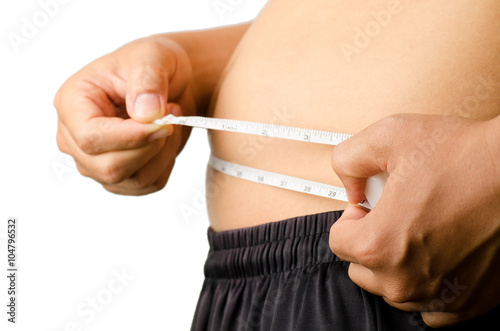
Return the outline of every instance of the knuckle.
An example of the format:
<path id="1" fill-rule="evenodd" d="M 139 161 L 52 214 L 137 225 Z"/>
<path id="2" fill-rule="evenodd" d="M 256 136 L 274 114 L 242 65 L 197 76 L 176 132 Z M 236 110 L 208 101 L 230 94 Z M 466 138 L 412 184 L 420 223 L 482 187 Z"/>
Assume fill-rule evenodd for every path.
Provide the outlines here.
<path id="1" fill-rule="evenodd" d="M 166 184 L 166 180 L 162 180 L 162 174 L 154 174 L 149 171 L 145 171 L 145 169 L 141 169 L 135 173 L 130 177 L 130 184 L 134 190 L 143 191 L 145 190 L 150 191 L 156 191 L 160 190 L 164 188 Z"/>
<path id="2" fill-rule="evenodd" d="M 153 182 L 149 187 L 150 191 L 152 192 L 156 192 L 162 190 L 166 186 L 168 179 L 168 177 L 164 178 L 160 178 Z"/>
<path id="3" fill-rule="evenodd" d="M 165 180 L 159 180 L 154 183 L 153 183 L 152 187 L 154 192 L 162 190 L 166 185 L 167 181 Z"/>
<path id="4" fill-rule="evenodd" d="M 90 174 L 85 167 L 82 166 L 79 162 L 75 162 L 77 170 L 78 170 L 81 175 L 85 177 L 89 177 L 90 179 L 91 175 Z"/>
<path id="5" fill-rule="evenodd" d="M 363 239 L 355 246 L 354 251 L 357 260 L 363 265 L 369 268 L 374 269 L 378 269 L 390 267 L 389 262 L 391 262 L 391 256 L 392 252 L 388 243 L 388 239 L 386 234 L 382 232 L 373 233 L 363 237 Z"/>
<path id="6" fill-rule="evenodd" d="M 334 223 L 330 229 L 329 240 L 329 247 L 331 251 L 335 254 L 337 254 L 339 246 L 339 242 L 337 239 L 338 231 L 336 231 L 335 225 Z"/>
<path id="7" fill-rule="evenodd" d="M 329 247 L 331 251 L 335 254 L 337 247 L 336 241 L 332 230 L 330 230 L 329 239 Z"/>
<path id="8" fill-rule="evenodd" d="M 144 129 L 144 130 L 124 135 L 120 138 L 121 142 L 125 149 L 148 148 L 153 148 L 157 152 L 163 145 L 165 139 L 159 139 L 151 141 L 149 140 L 152 134 Z"/>
<path id="9" fill-rule="evenodd" d="M 415 293 L 415 289 L 409 284 L 405 281 L 399 280 L 388 284 L 385 288 L 386 298 L 395 303 L 404 303 L 411 302 L 416 297 Z"/>
<path id="10" fill-rule="evenodd" d="M 122 141 L 120 143 L 123 149 L 129 150 L 130 149 L 134 149 L 141 146 L 141 144 L 146 140 L 142 137 L 138 137 L 130 135 L 124 135 L 121 137 Z"/>
<path id="11" fill-rule="evenodd" d="M 400 128 L 402 124 L 406 121 L 407 115 L 405 114 L 392 114 L 380 120 L 380 123 L 386 127 L 384 128 L 391 129 L 396 129 Z"/>
<path id="12" fill-rule="evenodd" d="M 164 53 L 165 49 L 165 47 L 162 43 L 155 39 L 147 38 L 145 38 L 137 40 L 138 45 L 139 43 L 139 48 L 136 48 L 140 50 L 141 54 L 147 54 L 154 57 L 155 56 L 160 56 Z"/>
<path id="13" fill-rule="evenodd" d="M 372 133 L 373 137 L 373 141 L 390 141 L 394 142 L 393 140 L 394 135 L 403 134 L 406 130 L 405 130 L 407 115 L 403 114 L 394 114 L 380 120 L 374 127 L 374 129 Z"/>
<path id="14" fill-rule="evenodd" d="M 133 189 L 136 190 L 141 191 L 146 190 L 152 186 L 154 182 L 154 179 L 153 179 L 149 176 L 143 172 L 139 171 L 132 177 L 132 181 Z"/>
<path id="15" fill-rule="evenodd" d="M 60 99 L 61 89 L 59 89 L 56 94 L 54 98 L 53 103 L 54 109 L 55 107 L 57 111 L 58 110 L 60 109 Z"/>
<path id="16" fill-rule="evenodd" d="M 97 129 L 93 129 L 95 130 L 91 130 L 88 134 L 76 138 L 75 141 L 80 150 L 86 154 L 90 154 L 91 155 L 96 154 L 100 151 L 99 150 L 98 146 L 102 139 L 103 139 L 102 132 Z"/>
<path id="17" fill-rule="evenodd" d="M 388 160 L 394 155 L 396 150 L 404 143 L 403 135 L 408 131 L 406 127 L 407 123 L 405 114 L 394 114 L 380 120 L 371 126 L 369 130 L 369 138 L 367 142 L 373 156 L 373 159 L 380 163 L 381 168 L 387 166 Z"/>
<path id="18" fill-rule="evenodd" d="M 94 144 L 92 140 L 93 139 L 84 138 L 82 139 L 77 139 L 76 142 L 81 151 L 85 153 L 86 154 L 93 154 L 94 148 Z"/>
<path id="19" fill-rule="evenodd" d="M 69 154 L 68 144 L 67 143 L 65 138 L 60 130 L 58 130 L 56 137 L 56 142 L 58 147 L 60 151 L 64 153 Z"/>
<path id="20" fill-rule="evenodd" d="M 62 109 L 62 100 L 65 93 L 66 87 L 69 83 L 71 80 L 71 78 L 70 78 L 65 82 L 64 82 L 60 88 L 57 91 L 54 97 L 53 101 L 53 105 L 58 112 L 60 112 Z"/>
<path id="21" fill-rule="evenodd" d="M 380 251 L 379 247 L 371 242 L 364 242 L 356 246 L 354 250 L 354 255 L 359 262 L 361 264 L 367 267 L 372 268 L 376 268 L 383 264 L 383 258 Z"/>
<path id="22" fill-rule="evenodd" d="M 342 169 L 348 169 L 349 159 L 344 151 L 344 144 L 338 144 L 340 145 L 334 147 L 333 150 L 331 160 L 331 165 L 333 169 L 336 173 L 342 173 Z"/>
<path id="23" fill-rule="evenodd" d="M 98 169 L 98 173 L 97 174 L 101 182 L 106 184 L 113 185 L 117 184 L 123 181 L 125 178 L 122 168 L 124 168 L 120 164 L 113 159 L 110 159 L 102 164 Z"/>

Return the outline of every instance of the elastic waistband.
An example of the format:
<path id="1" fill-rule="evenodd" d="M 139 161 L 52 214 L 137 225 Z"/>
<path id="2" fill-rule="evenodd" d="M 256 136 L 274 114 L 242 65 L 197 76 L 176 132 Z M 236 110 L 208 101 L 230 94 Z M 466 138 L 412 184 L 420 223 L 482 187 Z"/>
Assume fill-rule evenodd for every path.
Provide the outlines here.
<path id="1" fill-rule="evenodd" d="M 323 213 L 292 218 L 249 228 L 220 232 L 215 232 L 209 228 L 208 235 L 210 250 L 204 269 L 206 278 L 243 278 L 259 276 L 289 271 L 296 269 L 339 260 L 331 251 L 329 247 L 329 231 L 334 222 L 342 215 L 342 211 L 332 211 Z"/>

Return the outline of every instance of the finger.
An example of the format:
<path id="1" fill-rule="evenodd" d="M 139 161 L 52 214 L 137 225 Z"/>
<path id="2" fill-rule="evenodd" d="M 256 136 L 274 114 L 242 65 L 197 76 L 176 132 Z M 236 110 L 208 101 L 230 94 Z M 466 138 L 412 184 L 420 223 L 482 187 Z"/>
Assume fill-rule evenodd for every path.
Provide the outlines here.
<path id="1" fill-rule="evenodd" d="M 384 295 L 384 289 L 382 285 L 378 280 L 376 276 L 373 271 L 359 264 L 351 263 L 349 267 L 348 274 L 351 280 L 355 283 L 360 287 L 369 292 L 375 295 L 382 296 Z"/>
<path id="2" fill-rule="evenodd" d="M 91 175 L 89 171 L 80 163 L 74 151 L 76 145 L 73 140 L 71 136 L 64 125 L 58 120 L 57 140 L 57 144 L 60 150 L 60 151 L 73 157 L 76 167 L 80 174 L 86 177 L 90 177 Z"/>
<path id="3" fill-rule="evenodd" d="M 386 297 L 384 297 L 385 302 L 386 302 L 391 306 L 400 310 L 409 312 L 416 311 L 422 312 L 427 311 L 429 310 L 429 306 L 421 303 L 415 302 L 409 302 L 401 303 L 395 302 L 391 300 Z"/>
<path id="4" fill-rule="evenodd" d="M 92 178 L 101 183 L 108 184 L 115 184 L 120 182 L 129 177 L 148 162 L 154 155 L 160 151 L 164 144 L 164 140 L 160 139 L 152 143 L 141 148 L 129 150 L 109 152 L 90 156 L 82 152 L 70 138 L 66 139 L 69 149 L 73 151 L 72 155 L 79 166 L 85 170 L 82 174 Z M 63 128 L 62 130 L 70 137 L 69 133 Z"/>
<path id="5" fill-rule="evenodd" d="M 177 65 L 176 56 L 167 48 L 163 45 L 156 43 L 142 43 L 140 47 L 136 47 L 126 58 L 128 65 L 125 79 L 127 83 L 126 94 L 126 101 L 128 114 L 133 119 L 139 122 L 150 122 L 165 115 L 167 101 L 169 97 L 169 82 L 173 77 L 176 72 Z"/>
<path id="6" fill-rule="evenodd" d="M 351 137 L 335 147 L 332 156 L 332 168 L 342 181 L 346 189 L 349 201 L 356 204 L 365 200 L 364 194 L 366 183 L 366 179 L 381 172 L 387 171 L 388 150 L 388 137 L 385 131 L 386 126 L 380 121 L 370 127 Z"/>
<path id="7" fill-rule="evenodd" d="M 152 187 L 155 191 L 162 188 L 158 188 L 158 179 L 163 176 L 166 169 L 171 166 L 171 161 L 176 157 L 181 138 L 181 130 L 177 130 L 173 135 L 167 138 L 163 147 L 162 150 L 140 169 L 129 178 L 128 178 L 116 185 L 116 188 L 111 188 L 115 194 L 119 189 L 122 195 L 123 193 L 130 194 L 147 194 L 142 192 L 150 193 L 149 187 Z M 164 181 L 160 181 L 161 184 Z"/>
<path id="8" fill-rule="evenodd" d="M 457 313 L 441 312 L 422 312 L 422 318 L 424 322 L 429 326 L 433 328 L 440 328 L 457 324 L 462 322 L 468 319 L 469 317 L 462 314 Z"/>
<path id="9" fill-rule="evenodd" d="M 123 67 L 127 68 L 125 75 L 127 81 L 126 96 L 126 106 L 130 117 L 140 122 L 150 122 L 165 115 L 165 106 L 168 100 L 178 100 L 186 89 L 192 74 L 191 64 L 189 62 L 189 58 L 182 47 L 174 41 L 169 40 L 148 38 L 134 42 L 140 44 L 130 49 L 125 46 L 123 59 L 126 63 Z"/>
<path id="10" fill-rule="evenodd" d="M 114 150 L 121 150 L 139 148 L 146 145 L 150 141 L 150 137 L 156 132 L 163 129 L 162 133 L 167 135 L 171 133 L 171 128 L 158 126 L 153 124 L 144 124 L 138 123 L 130 119 L 125 119 L 117 117 L 107 117 L 103 108 L 114 107 L 109 100 L 101 102 L 94 97 L 90 99 L 86 97 L 76 97 L 71 103 L 67 104 L 63 103 L 61 107 L 65 109 L 71 109 L 71 116 L 68 116 L 68 111 L 63 112 L 60 121 L 63 124 L 60 126 L 66 128 L 73 140 L 81 151 L 87 154 L 93 155 Z M 95 92 L 99 94 L 103 92 Z"/>
<path id="11" fill-rule="evenodd" d="M 357 205 L 349 204 L 346 208 L 342 215 L 332 226 L 330 230 L 329 242 L 331 250 L 335 254 L 341 259 L 348 262 L 361 263 L 362 251 L 367 242 L 371 242 L 371 238 L 372 234 L 371 230 L 371 223 L 366 219 L 368 212 L 362 207 Z"/>
<path id="12" fill-rule="evenodd" d="M 163 142 L 161 140 L 146 146 L 139 149 L 113 152 L 101 154 L 94 156 L 93 155 L 92 166 L 86 165 L 86 168 L 91 170 L 94 175 L 93 177 L 101 183 L 112 184 L 119 183 L 131 176 L 139 169 L 143 167 L 159 150 L 163 146 Z"/>
<path id="13" fill-rule="evenodd" d="M 150 124 L 148 125 L 139 123 L 131 119 L 99 117 L 91 119 L 82 126 L 78 131 L 74 133 L 75 141 L 82 152 L 91 155 L 95 155 L 108 152 L 130 150 L 141 148 L 146 146 L 156 140 L 169 136 L 173 131 L 172 125 L 160 126 Z"/>
<path id="14" fill-rule="evenodd" d="M 173 132 L 173 125 L 166 125 L 160 126 L 152 124 L 142 124 L 130 119 L 113 118 L 103 117 L 96 117 L 87 121 L 86 125 L 87 135 L 81 134 L 81 139 L 78 144 L 85 153 L 93 155 L 105 152 L 140 148 L 145 146 L 153 141 L 170 136 Z M 166 110 L 167 115 L 171 113 L 175 115 L 182 113 L 179 106 L 173 103 L 168 103 Z"/>
<path id="15" fill-rule="evenodd" d="M 126 185 L 121 185 L 121 183 L 116 185 L 102 185 L 106 190 L 112 193 L 123 195 L 144 195 L 148 194 L 153 193 L 164 188 L 167 182 L 172 170 L 175 163 L 175 159 L 172 159 L 170 163 L 168 163 L 163 171 L 160 175 L 151 185 L 147 186 L 133 185 L 134 186 Z"/>
<path id="16" fill-rule="evenodd" d="M 68 139 L 73 139 L 69 135 L 65 126 L 61 121 L 59 117 L 58 119 L 58 125 L 56 137 L 56 142 L 58 147 L 61 152 L 68 154 L 70 154 Z"/>

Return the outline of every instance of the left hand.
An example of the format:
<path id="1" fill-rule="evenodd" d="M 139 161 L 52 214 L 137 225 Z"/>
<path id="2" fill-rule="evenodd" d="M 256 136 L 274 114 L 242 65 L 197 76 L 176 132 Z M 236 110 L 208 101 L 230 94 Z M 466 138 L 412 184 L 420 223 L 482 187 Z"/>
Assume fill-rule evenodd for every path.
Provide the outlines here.
<path id="1" fill-rule="evenodd" d="M 345 185 L 350 203 L 343 215 L 331 228 L 330 245 L 333 252 L 343 260 L 350 262 L 349 275 L 354 282 L 371 293 L 382 296 L 392 306 L 405 311 L 420 311 L 425 323 L 433 327 L 449 326 L 483 314 L 500 304 L 500 171 L 499 118 L 487 121 L 476 121 L 450 116 L 405 114 L 391 116 L 376 123 L 337 146 L 333 151 L 332 166 Z M 388 172 L 389 176 L 382 197 L 374 209 L 369 212 L 356 204 L 364 200 L 364 189 L 366 178 L 381 172 Z"/>

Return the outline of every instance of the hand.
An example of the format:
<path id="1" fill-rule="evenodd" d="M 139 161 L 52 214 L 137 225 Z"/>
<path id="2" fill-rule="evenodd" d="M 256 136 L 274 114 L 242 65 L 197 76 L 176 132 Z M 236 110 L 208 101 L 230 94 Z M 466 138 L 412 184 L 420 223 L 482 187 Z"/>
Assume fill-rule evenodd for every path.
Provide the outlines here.
<path id="1" fill-rule="evenodd" d="M 333 152 L 332 163 L 334 169 L 345 185 L 350 203 L 343 215 L 331 228 L 330 245 L 333 252 L 342 259 L 350 262 L 349 275 L 354 282 L 371 293 L 382 296 L 391 305 L 404 311 L 420 311 L 425 324 L 435 327 L 451 325 L 480 315 L 500 304 L 500 179 L 498 132 L 498 119 L 487 121 L 473 121 L 451 116 L 413 115 L 394 115 L 378 122 L 337 146 Z M 366 178 L 384 171 L 389 172 L 389 177 L 380 200 L 374 209 L 369 212 L 356 204 L 362 201 Z"/>
<path id="2" fill-rule="evenodd" d="M 165 186 L 174 164 L 176 155 L 180 152 L 189 133 L 186 129 L 150 124 L 153 120 L 170 113 L 175 115 L 192 114 L 196 112 L 194 99 L 189 85 L 191 76 L 191 65 L 186 54 L 178 44 L 165 38 L 154 36 L 135 41 L 89 64 L 65 82 L 56 95 L 54 104 L 58 112 L 58 125 L 57 140 L 60 150 L 73 156 L 80 173 L 101 183 L 110 192 L 129 195 L 147 194 L 159 190 Z"/>

